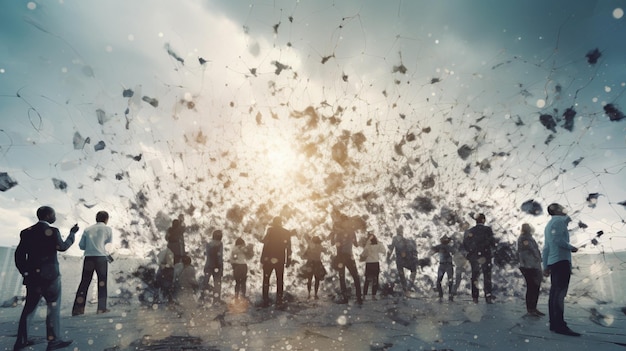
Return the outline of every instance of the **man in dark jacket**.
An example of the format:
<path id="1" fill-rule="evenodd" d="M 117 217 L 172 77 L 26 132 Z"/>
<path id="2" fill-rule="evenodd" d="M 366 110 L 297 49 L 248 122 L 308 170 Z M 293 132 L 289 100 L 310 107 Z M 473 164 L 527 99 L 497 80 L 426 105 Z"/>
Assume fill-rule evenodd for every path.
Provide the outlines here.
<path id="1" fill-rule="evenodd" d="M 269 282 L 272 271 L 275 271 L 277 287 L 276 300 L 276 304 L 279 308 L 283 305 L 284 273 L 285 266 L 289 267 L 291 264 L 291 239 L 292 233 L 282 227 L 282 219 L 279 217 L 275 217 L 266 232 L 266 234 L 262 241 L 264 245 L 262 250 L 261 261 L 263 272 L 262 295 L 262 306 L 266 307 L 270 305 L 269 294 Z"/>
<path id="2" fill-rule="evenodd" d="M 23 282 L 27 290 L 25 302 L 19 322 L 16 342 L 14 346 L 14 350 L 22 349 L 33 344 L 28 338 L 28 323 L 34 314 L 39 302 L 42 297 L 46 300 L 47 306 L 46 328 L 48 345 L 46 350 L 54 350 L 69 346 L 73 340 L 60 340 L 60 306 L 61 282 L 57 251 L 65 251 L 70 248 L 75 239 L 75 233 L 80 229 L 75 224 L 64 242 L 58 228 L 51 226 L 56 220 L 56 215 L 53 208 L 46 206 L 41 206 L 37 211 L 38 222 L 32 226 L 23 230 L 20 234 L 20 242 L 15 251 L 15 262 L 17 268 L 24 278 Z"/>
<path id="3" fill-rule="evenodd" d="M 474 303 L 478 303 L 479 290 L 478 287 L 478 278 L 482 271 L 484 281 L 483 286 L 486 303 L 490 304 L 493 303 L 494 298 L 492 294 L 492 258 L 496 243 L 492 229 L 484 224 L 486 219 L 482 213 L 475 216 L 476 225 L 465 232 L 463 243 L 463 248 L 467 253 L 466 257 L 470 263 L 471 267 L 471 292 Z"/>

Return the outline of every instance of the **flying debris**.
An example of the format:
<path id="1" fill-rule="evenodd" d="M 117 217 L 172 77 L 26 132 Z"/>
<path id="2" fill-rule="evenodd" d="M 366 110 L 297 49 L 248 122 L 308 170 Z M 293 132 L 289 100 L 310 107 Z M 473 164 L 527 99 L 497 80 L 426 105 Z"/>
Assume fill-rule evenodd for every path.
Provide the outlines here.
<path id="1" fill-rule="evenodd" d="M 585 157 L 581 157 L 576 160 L 571 163 L 575 166 L 573 167 L 575 167 L 579 165 L 582 161 L 584 158 Z"/>
<path id="2" fill-rule="evenodd" d="M 326 56 L 322 58 L 321 63 L 324 64 L 329 60 L 334 57 L 334 53 L 333 55 Z"/>
<path id="3" fill-rule="evenodd" d="M 521 206 L 521 210 L 526 213 L 536 216 L 542 214 L 543 210 L 541 204 L 537 202 L 532 199 L 525 201 Z"/>
<path id="4" fill-rule="evenodd" d="M 99 124 L 102 125 L 107 122 L 110 118 L 107 116 L 105 111 L 101 109 L 97 109 L 96 112 L 97 119 Z"/>
<path id="5" fill-rule="evenodd" d="M 397 73 L 406 74 L 408 70 L 407 69 L 403 64 L 398 65 L 400 66 L 393 66 L 392 73 Z"/>
<path id="6" fill-rule="evenodd" d="M 205 65 L 208 61 L 201 57 L 198 57 L 199 64 L 201 65 Z"/>
<path id="7" fill-rule="evenodd" d="M 587 58 L 587 62 L 590 64 L 596 64 L 598 60 L 601 56 L 602 55 L 598 48 L 595 48 L 595 49 L 588 52 L 585 56 Z"/>
<path id="8" fill-rule="evenodd" d="M 66 182 L 62 180 L 56 178 L 52 178 L 52 181 L 54 185 L 55 189 L 61 190 L 65 192 L 67 190 L 67 186 L 68 186 Z"/>
<path id="9" fill-rule="evenodd" d="M 481 171 L 485 172 L 489 172 L 491 169 L 491 165 L 489 160 L 485 158 L 479 163 L 477 163 Z"/>
<path id="10" fill-rule="evenodd" d="M 594 208 L 596 207 L 599 196 L 601 196 L 601 194 L 597 193 L 591 193 L 587 196 L 586 200 L 588 204 L 589 207 Z"/>
<path id="11" fill-rule="evenodd" d="M 104 150 L 106 145 L 104 141 L 100 140 L 97 144 L 94 145 L 94 151 L 99 151 Z"/>
<path id="12" fill-rule="evenodd" d="M 89 137 L 85 138 L 82 137 L 80 133 L 76 132 L 75 131 L 73 138 L 73 143 L 74 149 L 79 150 L 83 149 L 85 145 L 90 143 L 90 139 Z"/>
<path id="13" fill-rule="evenodd" d="M 613 104 L 610 103 L 606 105 L 603 108 L 605 112 L 609 117 L 610 121 L 618 121 L 622 120 L 625 117 L 623 112 L 617 109 Z"/>
<path id="14" fill-rule="evenodd" d="M 134 96 L 134 91 L 130 89 L 124 89 L 123 92 L 122 96 L 126 98 L 129 98 Z"/>
<path id="15" fill-rule="evenodd" d="M 149 96 L 143 96 L 142 99 L 143 101 L 148 103 L 154 107 L 157 108 L 159 103 L 157 99 L 148 97 Z"/>
<path id="16" fill-rule="evenodd" d="M 169 44 L 170 43 L 166 43 L 165 46 L 164 46 L 168 54 L 177 61 L 184 65 L 184 59 L 181 57 L 175 52 L 173 50 Z"/>
<path id="17" fill-rule="evenodd" d="M 136 156 L 131 155 L 127 155 L 127 157 L 133 159 L 135 161 L 141 161 L 142 158 L 142 154 L 140 154 Z"/>
<path id="18" fill-rule="evenodd" d="M 0 191 L 4 192 L 10 189 L 18 184 L 18 183 L 5 172 L 0 172 Z"/>
<path id="19" fill-rule="evenodd" d="M 622 201 L 617 204 L 624 206 L 625 208 L 626 206 L 626 200 L 624 201 Z"/>
<path id="20" fill-rule="evenodd" d="M 340 141 L 339 140 L 332 148 L 332 157 L 334 161 L 343 166 L 348 157 L 347 152 L 347 148 L 346 144 Z"/>
<path id="21" fill-rule="evenodd" d="M 424 213 L 429 213 L 436 209 L 432 199 L 428 197 L 422 196 L 417 196 L 410 205 L 411 208 L 419 212 Z"/>
<path id="22" fill-rule="evenodd" d="M 584 229 L 588 228 L 588 225 L 581 221 L 578 222 L 578 227 L 582 229 Z"/>
<path id="23" fill-rule="evenodd" d="M 273 61 L 271 62 L 276 68 L 275 73 L 276 75 L 280 75 L 281 72 L 286 69 L 291 69 L 291 66 L 283 64 L 277 61 Z"/>
<path id="24" fill-rule="evenodd" d="M 552 115 L 546 114 L 541 114 L 540 116 L 540 120 L 541 124 L 549 130 L 555 133 L 556 133 L 556 123 Z"/>
<path id="25" fill-rule="evenodd" d="M 571 107 L 566 109 L 563 115 L 565 121 L 562 127 L 569 131 L 572 131 L 574 126 L 574 118 L 576 114 L 576 111 L 572 108 Z"/>

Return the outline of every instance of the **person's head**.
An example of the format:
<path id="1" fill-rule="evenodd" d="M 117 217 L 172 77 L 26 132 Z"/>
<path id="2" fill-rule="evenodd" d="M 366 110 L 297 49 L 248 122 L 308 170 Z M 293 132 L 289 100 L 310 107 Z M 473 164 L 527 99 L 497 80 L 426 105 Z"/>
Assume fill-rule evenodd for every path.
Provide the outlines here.
<path id="1" fill-rule="evenodd" d="M 190 266 L 191 264 L 191 258 L 189 256 L 185 255 L 183 256 L 182 256 L 181 260 L 184 266 Z"/>
<path id="2" fill-rule="evenodd" d="M 279 216 L 275 217 L 274 217 L 271 224 L 274 227 L 281 227 L 283 223 L 283 221 L 281 217 Z"/>
<path id="3" fill-rule="evenodd" d="M 477 224 L 484 224 L 486 220 L 486 218 L 484 214 L 482 213 L 478 213 L 474 218 Z"/>
<path id="4" fill-rule="evenodd" d="M 521 229 L 521 234 L 526 234 L 531 235 L 534 233 L 534 229 L 530 224 L 526 223 L 523 223 Z"/>
<path id="5" fill-rule="evenodd" d="M 212 235 L 212 239 L 215 240 L 221 240 L 223 236 L 223 232 L 220 230 L 215 230 Z"/>
<path id="6" fill-rule="evenodd" d="M 51 224 L 55 222 L 56 220 L 56 215 L 55 211 L 52 207 L 46 206 L 42 206 L 38 208 L 37 213 L 37 218 L 40 220 L 45 221 Z"/>
<path id="7" fill-rule="evenodd" d="M 180 227 L 181 222 L 180 221 L 179 219 L 175 219 L 173 220 L 172 221 L 172 227 L 177 228 L 175 227 Z"/>
<path id="8" fill-rule="evenodd" d="M 313 243 L 317 244 L 321 244 L 321 238 L 318 236 L 313 236 L 311 240 Z"/>
<path id="9" fill-rule="evenodd" d="M 402 237 L 403 235 L 403 229 L 404 229 L 402 225 L 401 225 L 397 227 L 396 232 L 397 235 Z"/>
<path id="10" fill-rule="evenodd" d="M 440 243 L 446 245 L 450 243 L 451 239 L 446 235 L 445 235 L 440 238 Z"/>
<path id="11" fill-rule="evenodd" d="M 553 216 L 558 215 L 563 215 L 565 214 L 565 210 L 563 206 L 557 203 L 553 203 L 549 205 L 547 209 L 549 215 Z"/>
<path id="12" fill-rule="evenodd" d="M 109 214 L 105 211 L 99 211 L 96 215 L 96 222 L 101 223 L 107 223 L 109 218 Z"/>
<path id="13" fill-rule="evenodd" d="M 237 238 L 235 242 L 235 245 L 238 246 L 245 246 L 245 241 L 241 238 Z"/>
<path id="14" fill-rule="evenodd" d="M 371 244 L 374 245 L 378 244 L 378 241 L 376 237 L 372 232 L 368 237 Z"/>

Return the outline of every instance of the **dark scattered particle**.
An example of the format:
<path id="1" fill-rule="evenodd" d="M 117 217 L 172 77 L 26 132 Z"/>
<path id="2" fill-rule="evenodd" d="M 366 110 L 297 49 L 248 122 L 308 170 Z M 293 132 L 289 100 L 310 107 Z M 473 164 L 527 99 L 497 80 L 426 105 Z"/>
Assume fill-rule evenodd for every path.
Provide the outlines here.
<path id="1" fill-rule="evenodd" d="M 271 63 L 276 67 L 275 72 L 276 75 L 280 75 L 281 72 L 286 69 L 291 69 L 291 67 L 287 65 L 281 63 L 277 61 L 272 61 Z"/>
<path id="2" fill-rule="evenodd" d="M 465 144 L 464 144 L 457 150 L 457 154 L 461 157 L 461 159 L 465 160 L 470 156 L 473 151 L 473 150 L 469 145 Z"/>
<path id="3" fill-rule="evenodd" d="M 549 130 L 555 133 L 556 133 L 556 123 L 552 115 L 546 114 L 541 114 L 540 116 L 540 120 L 541 124 Z"/>
<path id="4" fill-rule="evenodd" d="M 333 55 L 326 56 L 322 58 L 321 63 L 324 64 L 330 59 L 334 57 L 334 53 Z"/>
<path id="5" fill-rule="evenodd" d="M 564 128 L 569 131 L 572 131 L 574 126 L 574 117 L 576 116 L 576 112 L 573 108 L 569 107 L 571 108 L 567 108 L 563 114 L 564 121 L 563 128 Z"/>
<path id="6" fill-rule="evenodd" d="M 123 92 L 123 97 L 125 98 L 129 98 L 133 96 L 134 95 L 134 91 L 130 89 L 124 89 Z"/>
<path id="7" fill-rule="evenodd" d="M 597 204 L 598 198 L 602 195 L 598 193 L 589 193 L 586 199 L 589 207 L 594 208 Z"/>
<path id="8" fill-rule="evenodd" d="M 104 149 L 106 145 L 104 141 L 99 141 L 98 143 L 94 145 L 94 150 L 96 151 L 100 151 Z"/>
<path id="9" fill-rule="evenodd" d="M 521 210 L 526 213 L 536 216 L 540 215 L 543 211 L 541 204 L 537 202 L 532 199 L 525 201 L 521 206 Z"/>
<path id="10" fill-rule="evenodd" d="M 595 48 L 595 49 L 588 52 L 585 56 L 587 58 L 587 62 L 590 64 L 596 64 L 598 60 L 602 55 L 598 48 Z"/>
<path id="11" fill-rule="evenodd" d="M 198 57 L 199 64 L 201 65 L 205 65 L 208 61 L 201 57 Z"/>
<path id="12" fill-rule="evenodd" d="M 435 206 L 431 198 L 423 196 L 417 196 L 410 205 L 410 207 L 416 211 L 423 213 L 429 213 L 435 210 Z"/>
<path id="13" fill-rule="evenodd" d="M 66 191 L 68 186 L 66 182 L 62 180 L 56 178 L 52 178 L 52 181 L 54 185 L 55 189 Z"/>
<path id="14" fill-rule="evenodd" d="M 166 43 L 165 46 L 165 48 L 168 54 L 177 61 L 181 63 L 182 64 L 184 64 L 184 59 L 181 57 L 173 50 L 169 44 L 170 43 Z"/>
<path id="15" fill-rule="evenodd" d="M 148 103 L 155 108 L 159 106 L 157 105 L 159 104 L 157 99 L 148 97 L 149 96 L 143 96 L 142 99 L 143 101 Z"/>
<path id="16" fill-rule="evenodd" d="M 123 178 L 123 174 L 121 173 L 117 173 L 115 176 L 116 180 L 122 180 Z"/>
<path id="17" fill-rule="evenodd" d="M 624 201 L 622 201 L 617 204 L 624 206 L 625 208 L 626 206 L 626 200 Z"/>
<path id="18" fill-rule="evenodd" d="M 466 174 L 470 174 L 471 170 L 471 166 L 472 165 L 468 164 L 464 167 L 463 172 Z"/>
<path id="19" fill-rule="evenodd" d="M 482 172 L 489 172 L 491 169 L 491 165 L 488 159 L 484 159 L 479 163 L 477 164 Z"/>
<path id="20" fill-rule="evenodd" d="M 625 117 L 622 111 L 618 110 L 616 106 L 614 104 L 608 103 L 610 104 L 605 105 L 603 109 L 608 116 L 611 121 L 619 121 L 623 119 Z"/>
<path id="21" fill-rule="evenodd" d="M 546 139 L 544 142 L 545 145 L 547 145 L 554 140 L 555 137 L 554 134 L 550 134 Z"/>
<path id="22" fill-rule="evenodd" d="M 441 80 L 440 78 L 432 78 L 430 82 L 432 84 L 434 84 L 442 81 Z"/>
<path id="23" fill-rule="evenodd" d="M 581 221 L 578 222 L 578 227 L 582 229 L 584 229 L 588 228 L 588 225 L 584 223 Z"/>
<path id="24" fill-rule="evenodd" d="M 572 163 L 574 166 L 575 167 L 579 165 L 582 161 L 584 158 L 585 157 L 582 157 L 578 158 L 579 159 L 573 161 Z"/>
<path id="25" fill-rule="evenodd" d="M 397 73 L 406 74 L 408 70 L 407 69 L 403 64 L 398 65 L 400 66 L 393 66 L 392 73 Z"/>
<path id="26" fill-rule="evenodd" d="M 96 112 L 97 120 L 100 125 L 104 125 L 104 124 L 108 119 L 104 110 L 100 109 L 97 109 Z"/>
<path id="27" fill-rule="evenodd" d="M 4 192 L 10 189 L 18 184 L 16 181 L 5 172 L 0 172 L 0 191 Z"/>

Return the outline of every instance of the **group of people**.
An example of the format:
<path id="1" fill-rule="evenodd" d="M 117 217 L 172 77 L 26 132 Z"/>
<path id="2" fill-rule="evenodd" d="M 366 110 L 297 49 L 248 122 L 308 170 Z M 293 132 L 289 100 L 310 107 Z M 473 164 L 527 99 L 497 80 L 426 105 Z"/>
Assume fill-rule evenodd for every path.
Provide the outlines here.
<path id="1" fill-rule="evenodd" d="M 62 239 L 59 229 L 52 226 L 56 219 L 55 209 L 43 205 L 37 211 L 38 222 L 20 232 L 20 242 L 15 251 L 15 262 L 27 291 L 24 307 L 20 317 L 14 350 L 19 350 L 34 344 L 28 337 L 29 323 L 42 297 L 46 300 L 48 312 L 46 316 L 47 351 L 68 347 L 73 341 L 60 339 L 60 306 L 61 284 L 57 252 L 68 250 L 74 243 L 78 225 L 74 225 L 66 239 Z M 567 226 L 571 219 L 562 205 L 554 203 L 547 207 L 551 218 L 544 231 L 544 247 L 542 252 L 533 236 L 534 230 L 528 223 L 523 224 L 518 241 L 518 252 L 521 272 L 526 282 L 526 305 L 528 314 L 537 317 L 545 315 L 536 308 L 543 275 L 550 278 L 551 284 L 548 305 L 551 331 L 568 336 L 580 336 L 569 328 L 564 319 L 564 300 L 568 289 L 571 273 L 571 253 L 579 250 L 570 244 Z M 346 283 L 346 268 L 353 279 L 357 304 L 362 304 L 370 286 L 372 299 L 376 299 L 379 289 L 380 259 L 385 255 L 390 264 L 394 251 L 398 278 L 404 292 L 412 291 L 418 267 L 416 240 L 404 237 L 403 228 L 399 227 L 389 246 L 383 245 L 372 231 L 368 233 L 358 260 L 366 264 L 363 288 L 352 249 L 359 246 L 355 229 L 347 225 L 341 219 L 335 222 L 329 238 L 336 251 L 330 266 L 338 272 L 340 289 L 339 303 L 347 303 L 350 295 Z M 193 301 L 199 289 L 201 299 L 220 303 L 224 261 L 223 231 L 215 230 L 205 248 L 204 280 L 199 283 L 190 256 L 186 255 L 183 217 L 178 217 L 167 231 L 166 238 L 167 243 L 158 255 L 157 288 L 169 302 L 173 302 L 175 290 L 179 299 Z M 471 268 L 471 294 L 474 304 L 479 302 L 479 276 L 483 276 L 483 289 L 486 303 L 493 303 L 491 268 L 496 241 L 491 227 L 485 225 L 485 214 L 479 214 L 474 217 L 476 225 L 466 230 L 460 245 L 452 246 L 452 240 L 445 234 L 430 251 L 439 257 L 436 286 L 440 301 L 444 295 L 442 284 L 444 276 L 448 276 L 448 294 L 451 301 L 456 293 L 464 263 L 468 262 Z M 105 210 L 96 214 L 96 223 L 84 230 L 79 246 L 84 252 L 82 275 L 72 310 L 73 317 L 84 314 L 89 286 L 95 271 L 98 283 L 97 313 L 107 313 L 107 278 L 108 264 L 113 260 L 104 247 L 112 242 L 112 231 L 108 225 L 109 215 Z M 291 238 L 296 234 L 284 228 L 281 217 L 275 217 L 260 240 L 263 245 L 260 261 L 263 274 L 261 308 L 271 305 L 269 293 L 271 275 L 276 275 L 276 308 L 284 307 L 284 272 L 292 263 Z M 299 276 L 307 280 L 308 298 L 318 299 L 319 284 L 327 274 L 321 255 L 328 252 L 319 236 L 308 238 L 302 257 L 306 260 L 300 268 Z M 235 300 L 246 299 L 248 263 L 253 257 L 253 247 L 241 238 L 237 238 L 231 251 L 230 259 L 235 283 Z M 410 279 L 406 280 L 405 269 L 410 271 Z"/>
<path id="2" fill-rule="evenodd" d="M 61 280 L 57 252 L 67 251 L 75 241 L 75 235 L 79 230 L 77 223 L 72 227 L 66 239 L 62 239 L 59 229 L 52 226 L 56 219 L 56 213 L 54 209 L 48 206 L 43 206 L 37 209 L 37 223 L 21 231 L 20 240 L 15 252 L 15 260 L 16 266 L 23 278 L 23 283 L 26 287 L 26 296 L 24 306 L 19 320 L 17 337 L 13 350 L 20 350 L 34 344 L 33 340 L 28 338 L 29 325 L 41 299 L 45 299 L 47 306 L 46 322 L 47 350 L 54 350 L 67 347 L 74 341 L 60 338 L 60 310 Z M 107 225 L 109 218 L 108 212 L 101 211 L 96 214 L 96 224 L 85 229 L 79 243 L 80 249 L 84 250 L 84 257 L 81 281 L 77 290 L 72 312 L 73 316 L 84 314 L 89 286 L 95 271 L 98 282 L 98 294 L 97 313 L 103 313 L 110 312 L 107 308 L 107 280 L 108 264 L 112 259 L 106 250 L 105 245 L 112 242 L 112 230 Z"/>

